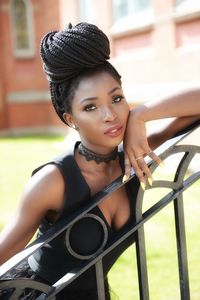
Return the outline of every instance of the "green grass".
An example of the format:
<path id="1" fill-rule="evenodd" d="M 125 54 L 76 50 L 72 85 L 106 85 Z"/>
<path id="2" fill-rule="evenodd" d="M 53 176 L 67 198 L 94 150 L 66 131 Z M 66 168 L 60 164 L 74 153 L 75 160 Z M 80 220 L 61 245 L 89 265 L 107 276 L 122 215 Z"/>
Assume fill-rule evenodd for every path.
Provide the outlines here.
<path id="1" fill-rule="evenodd" d="M 173 214 L 173 204 L 171 203 L 149 221 L 145 224 L 145 232 L 147 251 L 147 258 L 150 293 L 150 300 L 176 300 L 180 299 L 179 283 L 175 235 L 175 228 Z M 200 240 L 199 236 L 200 228 L 200 221 L 199 217 L 200 205 L 199 197 L 200 193 L 200 182 L 197 182 L 188 190 L 184 194 L 184 204 L 187 242 L 189 273 L 191 296 L 191 300 L 199 300 L 200 286 L 199 277 L 200 279 L 200 262 L 199 258 L 200 246 Z M 120 300 L 139 300 L 138 290 L 136 256 L 135 251 L 135 247 L 131 246 L 119 259 L 110 272 L 109 276 L 112 288 L 118 296 Z M 147 207 L 151 206 L 155 201 L 151 200 L 164 196 L 168 191 L 167 189 L 147 190 L 144 203 L 148 202 Z"/>
<path id="2" fill-rule="evenodd" d="M 33 169 L 55 156 L 64 150 L 65 145 L 63 137 L 32 136 L 34 137 L 0 138 L 0 227 L 2 227 L 12 216 L 18 206 L 23 188 L 30 176 Z M 157 215 L 152 218 L 145 226 L 148 264 L 148 270 L 151 300 L 176 300 L 180 299 L 180 294 L 178 286 L 178 273 L 173 214 L 173 207 L 171 203 Z M 200 203 L 199 199 L 200 191 L 200 183 L 198 180 L 189 190 L 184 193 L 184 201 L 186 221 L 188 255 L 191 296 L 191 300 L 199 300 L 200 282 L 200 262 L 199 258 L 200 246 L 200 240 L 199 236 L 200 228 L 200 220 L 199 216 L 200 208 Z M 112 269 L 109 274 L 109 281 L 114 294 L 117 294 L 116 299 L 125 300 L 139 300 L 138 289 L 136 260 L 135 255 L 135 247 L 131 246 L 119 259 Z M 150 190 L 145 193 L 145 208 L 150 206 L 158 199 L 168 191 L 165 189 Z M 165 176 L 169 177 L 169 174 L 157 174 L 157 177 Z"/>
<path id="3" fill-rule="evenodd" d="M 37 167 L 43 163 L 48 162 L 52 158 L 58 154 L 63 150 L 64 138 L 59 136 L 26 136 L 24 137 L 0 138 L 0 208 L 0 226 L 6 223 L 18 206 L 19 200 L 20 202 L 20 197 L 26 183 L 30 177 L 33 170 Z"/>

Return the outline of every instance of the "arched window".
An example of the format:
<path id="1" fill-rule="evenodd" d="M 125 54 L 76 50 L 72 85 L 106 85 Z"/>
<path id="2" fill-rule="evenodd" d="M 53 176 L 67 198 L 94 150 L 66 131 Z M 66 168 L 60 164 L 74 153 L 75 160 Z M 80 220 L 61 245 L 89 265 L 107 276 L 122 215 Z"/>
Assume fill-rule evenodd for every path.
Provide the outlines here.
<path id="1" fill-rule="evenodd" d="M 32 57 L 34 54 L 34 46 L 33 25 L 33 21 L 32 10 L 31 1 L 29 0 L 12 0 L 11 4 L 12 6 L 11 13 L 12 11 L 12 25 L 13 39 L 14 55 L 17 57 Z"/>

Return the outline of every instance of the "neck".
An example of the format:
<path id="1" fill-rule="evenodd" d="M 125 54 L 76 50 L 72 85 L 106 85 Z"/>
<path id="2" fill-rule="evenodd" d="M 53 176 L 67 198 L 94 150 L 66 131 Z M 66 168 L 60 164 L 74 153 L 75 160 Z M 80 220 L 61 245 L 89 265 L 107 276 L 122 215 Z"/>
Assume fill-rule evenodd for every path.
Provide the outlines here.
<path id="1" fill-rule="evenodd" d="M 78 147 L 78 151 L 80 155 L 84 156 L 84 158 L 88 161 L 92 161 L 96 163 L 97 164 L 107 164 L 111 162 L 116 160 L 118 156 L 118 149 L 117 147 L 111 152 L 107 154 L 103 154 L 97 153 L 91 150 L 86 147 L 81 143 L 80 143 Z"/>

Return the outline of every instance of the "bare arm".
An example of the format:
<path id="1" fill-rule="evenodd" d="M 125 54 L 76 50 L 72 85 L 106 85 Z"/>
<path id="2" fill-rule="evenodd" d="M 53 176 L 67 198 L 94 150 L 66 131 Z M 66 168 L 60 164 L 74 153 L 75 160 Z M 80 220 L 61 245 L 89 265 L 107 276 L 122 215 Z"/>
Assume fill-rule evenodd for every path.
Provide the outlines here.
<path id="1" fill-rule="evenodd" d="M 16 215 L 10 223 L 4 228 L 0 234 L 0 265 L 2 264 L 11 257 L 20 251 L 25 247 L 32 237 L 37 229 L 43 218 L 49 210 L 59 211 L 62 204 L 63 195 L 64 189 L 64 185 L 62 177 L 60 173 L 55 166 L 47 166 L 32 177 L 25 190 L 22 197 L 22 201 L 19 209 Z"/>
<path id="2" fill-rule="evenodd" d="M 160 130 L 158 130 L 147 137 L 147 139 L 150 149 L 154 150 L 155 149 L 167 140 L 171 138 L 176 134 L 185 128 L 186 128 L 195 122 L 200 119 L 200 116 L 191 116 L 189 117 L 179 117 L 172 120 L 164 127 Z"/>
<path id="3" fill-rule="evenodd" d="M 144 156 L 148 155 L 160 165 L 161 161 L 152 150 L 178 131 L 176 127 L 177 125 L 179 130 L 185 126 L 190 124 L 200 117 L 200 89 L 196 89 L 184 92 L 183 92 L 168 96 L 159 100 L 142 105 L 137 108 L 132 110 L 128 119 L 127 128 L 124 140 L 125 158 L 126 163 L 125 168 L 125 174 L 129 177 L 131 165 L 133 167 L 142 184 L 143 188 L 146 184 L 145 176 L 151 185 L 152 180 L 152 176 L 143 158 Z M 146 122 L 153 120 L 165 118 L 169 118 L 172 117 L 179 117 L 174 124 L 172 124 L 162 132 L 149 138 L 149 142 L 148 143 L 146 132 Z"/>
<path id="4" fill-rule="evenodd" d="M 172 95 L 166 97 L 155 101 L 149 102 L 143 105 L 132 111 L 133 115 L 145 122 L 158 119 L 173 117 L 178 117 L 191 116 L 200 115 L 200 89 L 196 89 L 194 90 L 190 90 Z"/>

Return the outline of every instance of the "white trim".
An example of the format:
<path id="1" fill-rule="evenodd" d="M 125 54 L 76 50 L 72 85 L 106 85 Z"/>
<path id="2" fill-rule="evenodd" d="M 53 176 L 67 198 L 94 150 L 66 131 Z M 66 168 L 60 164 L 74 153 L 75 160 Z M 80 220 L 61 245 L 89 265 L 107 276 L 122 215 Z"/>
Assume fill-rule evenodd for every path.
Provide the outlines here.
<path id="1" fill-rule="evenodd" d="M 33 22 L 33 12 L 32 5 L 30 0 L 22 0 L 24 3 L 26 7 L 27 11 L 27 24 L 28 36 L 29 48 L 25 49 L 18 49 L 16 45 L 16 31 L 14 19 L 13 5 L 15 0 L 11 0 L 11 14 L 10 12 L 12 28 L 13 36 L 13 53 L 15 58 L 33 58 L 35 55 L 35 38 Z"/>
<path id="2" fill-rule="evenodd" d="M 198 53 L 199 56 L 200 50 L 200 44 L 198 43 L 199 44 L 183 45 L 178 47 L 174 49 L 176 54 L 177 52 L 178 54 L 179 55 L 189 53 L 193 54 L 194 53 Z"/>
<path id="3" fill-rule="evenodd" d="M 191 20 L 196 19 L 200 17 L 200 0 L 186 0 L 181 3 L 177 5 L 176 6 L 174 14 L 174 18 L 177 23 Z"/>
<path id="4" fill-rule="evenodd" d="M 29 126 L 23 127 L 18 127 L 14 128 L 2 129 L 0 131 L 0 137 L 13 136 L 17 136 L 36 135 L 42 134 L 55 135 L 63 135 L 63 137 L 67 135 L 69 133 L 69 129 L 67 125 L 65 127 L 64 122 L 62 126 L 62 124 L 59 126 L 41 126 L 27 127 Z"/>
<path id="5" fill-rule="evenodd" d="M 14 92 L 8 93 L 6 97 L 6 101 L 9 103 L 22 103 L 39 102 L 49 102 L 51 97 L 50 98 L 50 93 L 51 92 L 43 90 L 45 91 L 24 91 Z"/>
<path id="6" fill-rule="evenodd" d="M 152 29 L 154 22 L 154 15 L 152 10 L 151 8 L 140 13 L 136 13 L 133 15 L 122 18 L 121 18 L 116 22 L 115 22 L 111 28 L 111 33 L 112 37 L 118 37 L 129 34 L 136 33 L 144 32 Z"/>
<path id="7" fill-rule="evenodd" d="M 199 10 L 195 10 L 175 12 L 174 17 L 174 18 L 177 24 L 178 23 L 179 23 L 192 20 L 197 19 L 199 19 L 200 15 L 200 8 Z"/>

